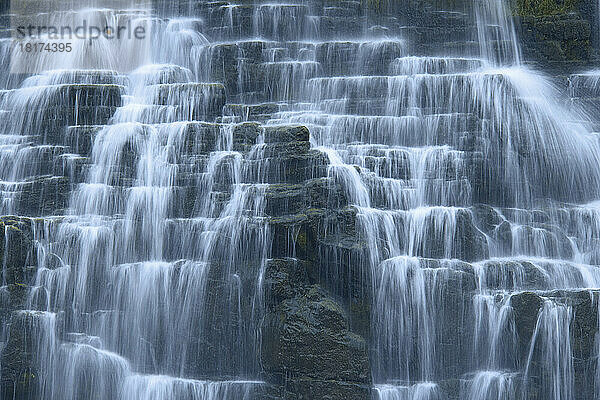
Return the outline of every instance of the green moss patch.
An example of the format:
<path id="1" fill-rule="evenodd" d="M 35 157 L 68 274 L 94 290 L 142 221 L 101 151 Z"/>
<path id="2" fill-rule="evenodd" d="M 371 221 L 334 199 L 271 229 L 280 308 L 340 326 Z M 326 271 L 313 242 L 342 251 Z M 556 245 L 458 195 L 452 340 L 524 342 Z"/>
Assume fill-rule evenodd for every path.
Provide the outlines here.
<path id="1" fill-rule="evenodd" d="M 576 8 L 578 0 L 517 0 L 515 14 L 520 16 L 531 15 L 536 16 L 551 15 L 564 14 L 576 11 Z"/>

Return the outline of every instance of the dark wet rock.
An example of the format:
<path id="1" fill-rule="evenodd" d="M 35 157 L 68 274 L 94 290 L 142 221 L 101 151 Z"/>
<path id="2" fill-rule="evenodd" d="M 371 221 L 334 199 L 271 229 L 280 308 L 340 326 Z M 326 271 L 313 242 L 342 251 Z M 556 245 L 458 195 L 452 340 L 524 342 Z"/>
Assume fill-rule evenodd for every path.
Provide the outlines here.
<path id="1" fill-rule="evenodd" d="M 481 227 L 484 232 L 489 234 L 501 224 L 504 220 L 500 214 L 492 207 L 484 204 L 478 204 L 472 208 L 475 220 L 478 226 Z"/>
<path id="2" fill-rule="evenodd" d="M 276 157 L 280 158 L 288 156 L 292 156 L 296 155 L 305 154 L 310 150 L 310 143 L 307 141 L 294 141 L 296 142 L 273 143 L 264 144 L 263 153 L 266 158 L 271 158 Z"/>
<path id="3" fill-rule="evenodd" d="M 549 10 L 522 9 L 520 13 L 521 17 L 517 19 L 517 26 L 523 42 L 523 53 L 527 59 L 538 62 L 542 66 L 555 72 L 566 71 L 580 68 L 589 62 L 592 52 L 591 42 L 592 38 L 592 32 L 590 22 L 578 14 L 573 12 L 558 9 L 553 11 Z M 528 2 L 527 3 L 535 6 L 536 2 Z M 540 5 L 552 2 L 539 2 Z"/>
<path id="4" fill-rule="evenodd" d="M 57 137 L 59 144 L 64 144 L 68 146 L 71 152 L 82 155 L 90 155 L 91 153 L 94 140 L 99 131 L 103 128 L 101 125 L 80 125 L 76 126 L 69 126 L 66 130 L 64 138 Z"/>
<path id="5" fill-rule="evenodd" d="M 560 290 L 542 294 L 555 302 L 572 307 L 572 318 L 570 327 L 571 335 L 571 342 L 574 360 L 579 362 L 593 358 L 596 351 L 595 344 L 595 337 L 598 332 L 598 296 L 600 292 L 596 290 Z"/>
<path id="6" fill-rule="evenodd" d="M 222 84 L 212 83 L 176 83 L 150 86 L 154 89 L 153 96 L 153 104 L 165 106 L 173 106 L 178 117 L 185 120 L 213 120 L 222 115 L 223 108 L 226 100 L 225 88 Z"/>
<path id="7" fill-rule="evenodd" d="M 183 367 L 189 375 L 193 376 L 235 379 L 245 372 L 258 369 L 258 357 L 255 352 L 259 343 L 256 334 L 259 322 L 254 318 L 262 304 L 257 304 L 258 299 L 255 295 L 257 288 L 256 276 L 261 272 L 262 263 L 256 258 L 250 260 L 245 264 L 232 269 L 220 263 L 212 263 L 207 273 L 204 297 L 204 308 L 194 310 L 200 323 L 189 332 L 189 349 L 197 356 L 186 359 Z M 163 360 L 169 355 L 159 352 L 156 357 Z M 160 342 L 155 342 L 154 347 L 160 347 Z M 252 343 L 252 346 L 244 346 L 245 343 Z M 205 309 L 211 311 L 202 313 Z M 152 365 L 147 366 L 151 371 Z"/>
<path id="8" fill-rule="evenodd" d="M 512 247 L 512 228 L 511 223 L 504 218 L 497 209 L 487 205 L 479 204 L 472 208 L 476 225 L 483 233 L 496 240 L 501 249 L 509 255 Z"/>
<path id="9" fill-rule="evenodd" d="M 354 38 L 359 37 L 362 32 L 362 27 L 364 23 L 364 19 L 356 16 L 350 17 L 321 17 L 319 30 L 324 37 L 332 38 L 337 37 L 341 34 L 345 37 L 350 38 Z"/>
<path id="10" fill-rule="evenodd" d="M 477 291 L 477 281 L 471 265 L 463 262 L 455 261 L 444 261 L 428 259 L 421 259 L 422 268 L 432 268 L 428 280 L 436 283 L 431 285 L 430 291 L 433 295 L 436 331 L 436 343 L 440 343 L 436 349 L 436 359 L 434 367 L 440 379 L 451 379 L 469 372 L 469 367 L 471 363 L 473 336 L 473 331 L 466 327 L 473 318 L 473 297 Z M 415 343 L 420 339 L 416 336 Z"/>
<path id="11" fill-rule="evenodd" d="M 494 235 L 497 239 L 501 245 L 503 250 L 508 252 L 512 247 L 512 227 L 508 221 L 504 221 L 494 230 Z"/>
<path id="12" fill-rule="evenodd" d="M 279 154 L 275 157 L 268 157 L 267 162 L 263 164 L 262 171 L 262 179 L 270 183 L 284 183 L 297 184 L 315 178 L 323 177 L 327 175 L 327 168 L 329 161 L 326 155 L 318 150 L 307 150 L 306 145 L 300 145 L 300 147 L 290 152 Z"/>
<path id="13" fill-rule="evenodd" d="M 17 187 L 18 192 L 17 197 L 17 212 L 21 215 L 37 216 L 42 215 L 52 215 L 61 214 L 67 208 L 70 195 L 70 187 L 68 178 L 59 176 L 47 176 L 43 177 L 39 177 L 31 181 L 20 184 Z"/>
<path id="14" fill-rule="evenodd" d="M 484 234 L 474 225 L 471 212 L 460 212 L 457 216 L 457 227 L 458 231 L 456 237 L 459 242 L 459 248 L 457 251 L 457 257 L 465 261 L 478 261 L 489 257 L 487 241 Z"/>
<path id="15" fill-rule="evenodd" d="M 316 390 L 331 399 L 363 398 L 369 393 L 370 375 L 366 343 L 363 338 L 351 332 L 344 310 L 317 285 L 304 287 L 302 293 L 280 303 L 267 315 L 263 329 L 263 340 L 262 363 L 268 375 L 279 381 L 291 392 L 296 394 L 299 399 L 310 398 L 314 395 L 312 391 Z"/>
<path id="16" fill-rule="evenodd" d="M 533 292 L 524 292 L 511 296 L 510 303 L 514 311 L 515 325 L 518 337 L 519 353 L 523 358 L 527 357 L 530 344 L 538 319 L 538 315 L 543 303 L 543 299 Z"/>
<path id="17" fill-rule="evenodd" d="M 320 218 L 325 212 L 324 210 L 315 210 L 314 212 L 283 216 L 270 219 L 269 224 L 273 237 L 271 251 L 272 256 L 277 258 L 292 257 L 311 260 L 312 249 L 316 248 L 316 239 L 318 235 Z"/>
<path id="18" fill-rule="evenodd" d="M 371 398 L 371 389 L 369 385 L 356 383 L 314 379 L 308 378 L 291 379 L 286 382 L 286 388 L 283 395 L 285 399 L 310 400 L 317 398 L 321 399 L 342 400 L 366 400 Z"/>
<path id="19" fill-rule="evenodd" d="M 493 259 L 480 263 L 481 267 L 485 270 L 486 281 L 485 283 L 487 288 L 493 290 L 511 290 L 515 282 L 517 282 L 518 288 L 528 290 L 549 289 L 551 283 L 548 280 L 548 276 L 538 267 L 526 260 L 513 260 Z"/>
<path id="20" fill-rule="evenodd" d="M 575 377 L 575 386 L 580 397 L 594 398 L 595 375 L 591 372 L 596 370 L 598 353 L 596 339 L 599 334 L 598 301 L 600 294 L 597 290 L 592 293 L 585 291 L 581 291 L 571 296 L 573 308 L 573 319 L 571 325 L 571 335 Z"/>
<path id="21" fill-rule="evenodd" d="M 33 245 L 32 222 L 29 218 L 13 217 L 7 216 L 0 218 L 0 253 L 2 257 L 3 280 L 10 285 L 24 285 L 29 283 L 31 276 L 30 266 L 35 264 L 35 255 Z"/>
<path id="22" fill-rule="evenodd" d="M 511 304 L 514 311 L 515 325 L 519 339 L 518 345 L 522 366 L 531 357 L 527 391 L 530 398 L 537 398 L 547 395 L 549 390 L 545 382 L 549 377 L 544 369 L 544 358 L 548 356 L 549 349 L 541 346 L 539 336 L 532 349 L 532 342 L 538 322 L 538 315 L 544 302 L 550 301 L 570 308 L 569 339 L 573 358 L 574 386 L 578 399 L 584 399 L 593 398 L 594 378 L 594 373 L 596 366 L 596 336 L 598 332 L 598 314 L 597 291 L 579 290 L 561 290 L 557 291 L 539 293 L 526 292 L 511 296 Z M 560 337 L 561 343 L 565 338 Z"/>
<path id="23" fill-rule="evenodd" d="M 243 121 L 249 120 L 254 121 L 261 121 L 269 119 L 272 115 L 280 110 L 280 105 L 273 103 L 263 103 L 261 104 L 253 104 L 249 105 L 243 104 L 227 104 L 224 109 L 224 115 L 237 117 Z"/>
<path id="24" fill-rule="evenodd" d="M 231 43 L 225 44 L 216 44 L 211 46 L 209 55 L 210 59 L 211 71 L 211 79 L 216 82 L 222 82 L 227 91 L 229 97 L 234 97 L 239 94 L 239 89 L 238 82 L 239 78 L 238 63 L 234 62 L 238 57 L 242 56 L 238 44 Z M 257 78 L 256 82 L 251 83 L 251 87 L 246 88 L 250 91 L 261 86 L 261 80 Z M 260 72 L 259 70 L 254 72 Z"/>
<path id="25" fill-rule="evenodd" d="M 52 104 L 56 106 L 71 107 L 120 107 L 122 104 L 122 96 L 124 89 L 122 85 L 108 84 L 72 84 L 62 86 L 54 93 L 50 93 L 54 98 L 46 104 Z"/>
<path id="26" fill-rule="evenodd" d="M 511 221 L 526 221 L 531 224 L 541 224 L 550 222 L 550 217 L 547 211 L 541 210 L 528 210 L 516 208 L 506 208 L 501 210 L 504 216 Z"/>
<path id="27" fill-rule="evenodd" d="M 233 129 L 233 145 L 234 149 L 245 150 L 249 150 L 251 146 L 255 145 L 258 138 L 261 133 L 261 128 L 259 124 L 250 122 L 248 123 L 243 123 L 235 125 Z"/>
<path id="28" fill-rule="evenodd" d="M 303 126 L 282 126 L 280 127 L 266 127 L 264 132 L 265 138 L 265 143 L 276 143 L 299 142 L 309 142 L 309 131 L 307 127 Z"/>
<path id="29" fill-rule="evenodd" d="M 422 231 L 419 244 L 410 249 L 415 255 L 428 258 L 456 258 L 469 262 L 482 260 L 488 258 L 488 247 L 486 238 L 483 232 L 478 229 L 474 223 L 472 212 L 468 209 L 459 209 L 455 210 L 432 210 L 425 215 L 415 215 L 401 216 L 397 223 L 405 229 L 409 229 L 413 224 L 417 224 Z M 439 221 L 446 221 L 454 230 L 444 232 L 437 228 Z M 451 244 L 446 240 L 450 234 Z"/>
<path id="30" fill-rule="evenodd" d="M 316 250 L 324 246 L 331 246 L 354 249 L 363 249 L 364 243 L 358 242 L 356 234 L 356 212 L 352 207 L 333 211 L 315 208 L 309 208 L 303 213 L 270 218 L 269 223 L 273 236 L 271 254 L 276 258 L 289 257 L 294 257 L 315 262 L 319 261 L 319 255 Z M 328 265 L 326 261 L 322 260 L 324 267 Z"/>
<path id="31" fill-rule="evenodd" d="M 185 128 L 183 149 L 178 149 L 193 155 L 206 154 L 216 149 L 217 138 L 220 136 L 220 131 L 221 127 L 217 124 L 213 124 L 201 122 L 191 122 L 186 124 Z"/>
<path id="32" fill-rule="evenodd" d="M 30 287 L 25 284 L 19 283 L 17 284 L 9 284 L 1 288 L 0 289 L 0 320 L 3 324 L 7 322 L 10 315 L 13 311 L 23 309 L 26 307 L 27 297 L 29 293 Z"/>
<path id="33" fill-rule="evenodd" d="M 468 152 L 465 162 L 465 169 L 473 191 L 473 200 L 478 203 L 484 203 L 492 205 L 497 204 L 495 199 L 497 198 L 500 189 L 496 188 L 493 184 L 500 184 L 497 182 L 488 183 L 488 177 L 485 176 L 486 166 L 485 168 L 486 158 L 481 151 L 475 151 L 471 152 Z"/>
<path id="34" fill-rule="evenodd" d="M 267 203 L 266 208 L 266 214 L 273 216 L 277 216 L 301 212 L 308 206 L 304 185 L 296 185 L 276 184 L 274 185 L 270 185 L 266 193 L 266 199 Z"/>
<path id="35" fill-rule="evenodd" d="M 291 299 L 300 294 L 303 288 L 309 281 L 307 270 L 307 262 L 290 258 L 285 259 L 268 259 L 265 274 L 265 286 L 267 289 L 267 297 L 271 306 L 276 306 L 283 301 Z"/>
<path id="36" fill-rule="evenodd" d="M 11 317 L 8 326 L 8 340 L 2 352 L 0 364 L 1 366 L 1 391 L 2 398 L 20 400 L 35 398 L 38 385 L 38 377 L 40 372 L 36 367 L 34 361 L 35 342 L 36 338 L 31 331 L 31 316 L 23 312 L 14 312 Z"/>
<path id="37" fill-rule="evenodd" d="M 331 182 L 330 178 L 317 178 L 306 181 L 302 184 L 270 184 L 266 192 L 266 213 L 273 217 L 303 213 L 310 209 L 337 209 L 347 205 L 347 200 L 344 192 L 340 186 Z"/>
<path id="38" fill-rule="evenodd" d="M 147 74 L 143 68 L 139 73 L 132 74 L 137 78 L 143 75 L 143 85 L 157 85 L 179 83 L 184 83 L 190 81 L 191 73 L 188 69 L 172 64 L 168 65 L 162 65 L 157 68 L 158 72 Z"/>
<path id="39" fill-rule="evenodd" d="M 27 111 L 24 115 L 24 121 L 26 121 L 26 129 L 34 125 L 38 133 L 43 140 L 43 143 L 54 144 L 60 143 L 64 135 L 67 126 L 84 125 L 100 125 L 107 124 L 110 119 L 114 114 L 117 108 L 116 106 L 92 105 L 86 106 L 82 104 L 77 107 L 70 106 L 58 107 L 54 106 L 36 110 Z M 25 134 L 25 131 L 21 133 Z"/>

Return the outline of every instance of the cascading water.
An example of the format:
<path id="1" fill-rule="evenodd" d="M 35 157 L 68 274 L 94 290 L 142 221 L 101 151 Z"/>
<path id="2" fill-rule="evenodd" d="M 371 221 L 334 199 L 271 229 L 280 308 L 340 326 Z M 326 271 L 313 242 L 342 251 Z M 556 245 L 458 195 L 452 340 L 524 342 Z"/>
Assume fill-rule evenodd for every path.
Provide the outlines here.
<path id="1" fill-rule="evenodd" d="M 33 311 L 24 311 L 35 326 L 31 334 L 41 337 L 52 335 L 52 341 L 35 346 L 37 368 L 45 373 L 37 378 L 35 398 L 212 399 L 248 397 L 258 382 L 246 379 L 256 376 L 258 328 L 261 310 L 260 261 L 266 258 L 267 228 L 260 220 L 264 209 L 262 184 L 244 183 L 250 170 L 240 153 L 233 151 L 229 128 L 211 123 L 221 110 L 224 93 L 221 84 L 193 82 L 194 74 L 182 54 L 193 54 L 194 46 L 207 44 L 201 33 L 188 29 L 186 21 L 156 21 L 156 36 L 174 41 L 155 48 L 155 60 L 168 59 L 182 64 L 148 64 L 125 76 L 106 70 L 69 70 L 70 60 L 64 60 L 65 70 L 56 70 L 26 79 L 21 88 L 7 93 L 2 108 L 10 111 L 12 123 L 4 120 L 2 131 L 8 142 L 2 154 L 8 159 L 2 169 L 7 188 L 20 185 L 23 179 L 43 174 L 30 160 L 62 149 L 52 146 L 27 147 L 27 134 L 46 122 L 47 115 L 32 113 L 70 96 L 82 85 L 105 102 L 94 104 L 96 112 L 111 106 L 115 112 L 108 125 L 92 125 L 81 118 L 68 123 L 76 130 L 75 141 L 93 129 L 93 139 L 86 138 L 91 152 L 85 178 L 74 187 L 65 216 L 48 222 L 34 236 L 39 244 L 38 271 L 26 305 Z M 206 288 L 211 279 L 223 281 L 222 295 L 230 301 L 213 304 L 218 320 L 204 309 L 209 301 Z M 232 190 L 221 210 L 208 205 L 212 182 L 222 180 L 223 190 Z M 216 360 L 200 342 L 210 336 L 223 351 Z M 88 14 L 111 20 L 115 11 L 108 9 L 90 9 Z M 15 212 L 13 194 L 4 192 L 4 213 Z M 243 315 L 239 302 L 250 297 L 255 315 Z M 184 201 L 199 201 L 191 215 L 182 215 Z M 199 180 L 184 187 L 182 169 Z M 200 378 L 219 375 L 232 379 L 210 382 Z M 106 69 L 114 64 L 100 51 L 92 53 L 108 62 Z M 73 57 L 77 58 L 90 49 L 73 49 Z M 202 142 L 203 135 L 215 137 L 212 145 Z M 142 23 L 151 24 L 154 17 L 145 16 Z M 224 176 L 220 169 L 230 169 L 233 174 Z M 240 273 L 237 266 L 246 265 L 246 270 Z M 80 93 L 74 93 L 77 108 Z M 219 326 L 219 334 L 208 331 Z M 86 17 L 76 10 L 74 15 Z"/>
<path id="2" fill-rule="evenodd" d="M 26 348 L 31 366 L 18 376 L 28 384 L 28 399 L 120 399 L 127 400 L 288 398 L 285 394 L 307 385 L 311 398 L 367 398 L 366 392 L 381 400 L 467 400 L 584 399 L 579 393 L 600 393 L 598 322 L 600 211 L 600 145 L 587 115 L 576 100 L 565 106 L 548 78 L 522 65 L 517 35 L 504 0 L 477 0 L 460 12 L 421 10 L 434 19 L 465 25 L 461 46 L 440 37 L 441 51 L 397 20 L 369 21 L 372 2 L 337 1 L 261 2 L 155 1 L 150 9 L 77 8 L 74 4 L 44 20 L 133 21 L 133 25 L 151 28 L 152 47 L 137 48 L 121 65 L 122 45 L 103 40 L 91 50 L 83 40 L 65 59 L 42 59 L 25 75 L 0 75 L 0 179 L 2 215 L 30 215 L 29 223 L 11 216 L 4 226 L 0 329 L 1 370 L 7 375 L 12 348 Z M 310 240 L 295 224 L 282 235 L 279 227 L 329 208 L 354 220 L 355 243 L 335 248 L 358 252 L 361 299 L 369 306 L 368 339 L 371 378 L 341 385 L 345 388 L 373 386 L 361 396 L 319 394 L 332 380 L 311 372 L 320 362 L 301 360 L 297 371 L 285 362 L 294 358 L 293 339 L 273 351 L 267 331 L 273 296 L 284 296 L 279 309 L 298 311 L 302 317 L 285 335 L 315 323 L 296 300 L 300 289 L 268 286 L 268 265 L 276 258 L 298 267 L 308 260 L 315 265 L 304 273 L 345 301 L 344 274 L 334 269 L 350 259 L 326 250 L 332 239 L 318 242 L 325 249 L 298 250 Z M 19 231 L 28 223 L 34 240 L 23 269 L 30 272 L 29 282 L 17 282 L 10 271 Z M 594 315 L 594 363 L 581 364 L 582 344 L 573 340 L 582 308 Z M 334 319 L 333 301 L 320 301 L 313 287 L 308 296 L 348 342 L 354 325 Z M 571 93 L 597 86 L 597 73 L 571 77 Z M 1 39 L 0 58 L 3 66 L 11 51 Z M 277 385 L 284 387 L 282 395 L 260 396 Z M 314 199 L 321 182 L 326 186 L 326 200 Z M 591 371 L 589 381 L 580 382 L 581 370 Z M 277 371 L 265 360 L 275 352 Z M 338 227 L 328 224 L 325 231 L 336 237 Z M 328 329 L 310 331 L 317 338 L 329 333 Z M 120 70 L 135 61 L 142 65 L 132 70 Z M 18 293 L 22 304 L 10 311 Z M 311 200 L 297 200 L 303 190 Z"/>
<path id="3" fill-rule="evenodd" d="M 540 346 L 544 367 L 554 371 L 533 390 L 527 386 L 530 360 L 523 360 L 511 298 L 529 290 L 598 288 L 597 268 L 588 264 L 594 233 L 576 234 L 571 230 L 593 229 L 596 218 L 593 203 L 575 206 L 561 203 L 587 202 L 598 198 L 600 148 L 579 110 L 569 112 L 558 103 L 558 94 L 544 77 L 520 65 L 520 52 L 514 28 L 503 1 L 478 1 L 474 3 L 481 57 L 407 57 L 403 41 L 395 40 L 400 55 L 390 65 L 389 71 L 376 75 L 350 75 L 308 79 L 305 97 L 312 106 L 310 112 L 296 111 L 280 113 L 280 121 L 290 120 L 311 125 L 315 145 L 324 147 L 331 161 L 330 173 L 346 187 L 348 197 L 358 210 L 358 219 L 367 242 L 374 292 L 372 326 L 372 364 L 377 396 L 382 399 L 435 399 L 439 389 L 429 389 L 462 371 L 467 381 L 458 398 L 479 399 L 523 399 L 538 395 L 556 399 L 573 398 L 573 362 L 568 325 L 572 315 L 569 307 L 546 300 L 540 309 L 537 326 L 530 347 Z M 474 272 L 476 293 L 468 306 L 461 299 L 446 305 L 448 285 L 468 285 L 465 271 Z M 511 209 L 489 209 L 498 221 L 492 231 L 484 232 L 472 222 L 480 220 L 482 210 L 472 206 L 479 201 Z M 449 348 L 444 342 L 457 334 L 438 307 L 457 307 L 458 329 L 474 329 Z M 480 137 L 461 136 L 473 117 L 478 119 Z M 547 221 L 536 220 L 534 207 L 541 207 Z M 483 260 L 470 267 L 457 260 Z M 579 213 L 588 214 L 594 223 L 581 220 Z M 541 276 L 539 281 L 528 281 L 535 272 Z M 473 147 L 481 151 L 482 159 L 473 154 Z M 346 164 L 359 165 L 358 172 Z M 475 324 L 463 322 L 474 317 Z M 461 236 L 470 242 L 466 248 Z M 480 143 L 466 145 L 470 139 Z M 473 358 L 463 357 L 472 351 Z"/>

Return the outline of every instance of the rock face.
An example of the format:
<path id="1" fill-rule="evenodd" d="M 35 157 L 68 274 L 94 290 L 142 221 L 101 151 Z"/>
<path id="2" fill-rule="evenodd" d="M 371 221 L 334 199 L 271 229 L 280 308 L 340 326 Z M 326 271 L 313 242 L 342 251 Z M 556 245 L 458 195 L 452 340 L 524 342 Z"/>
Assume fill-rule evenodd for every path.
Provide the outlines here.
<path id="1" fill-rule="evenodd" d="M 4 256 L 2 278 L 5 283 L 0 294 L 0 318 L 3 328 L 3 337 L 6 341 L 3 346 L 2 356 L 0 362 L 2 397 L 24 399 L 36 393 L 38 372 L 35 368 L 33 343 L 36 339 L 31 336 L 27 330 L 29 320 L 26 315 L 19 311 L 26 308 L 26 298 L 31 288 L 29 284 L 32 280 L 35 258 L 32 230 L 33 222 L 27 218 L 3 217 L 1 222 L 2 230 L 2 252 Z"/>
<path id="2" fill-rule="evenodd" d="M 308 285 L 306 267 L 296 260 L 276 259 L 271 261 L 267 267 L 266 276 L 274 303 L 267 314 L 263 330 L 263 341 L 262 362 L 267 374 L 286 388 L 286 398 L 312 398 L 317 395 L 321 398 L 358 399 L 367 398 L 370 392 L 370 372 L 366 341 L 349 330 L 348 318 L 342 307 L 337 303 L 318 285 Z"/>
<path id="3" fill-rule="evenodd" d="M 531 398 L 542 398 L 549 393 L 544 380 L 549 378 L 543 361 L 547 356 L 539 353 L 543 351 L 540 338 L 538 336 L 544 328 L 540 320 L 544 315 L 544 297 L 565 305 L 572 310 L 572 318 L 566 327 L 558 324 L 551 327 L 555 329 L 568 328 L 560 334 L 566 334 L 565 343 L 570 343 L 573 357 L 571 368 L 573 375 L 577 398 L 588 399 L 594 398 L 594 378 L 589 375 L 596 368 L 594 358 L 597 353 L 596 346 L 596 337 L 598 330 L 598 309 L 596 301 L 597 292 L 581 291 L 579 292 L 560 292 L 544 293 L 543 297 L 538 294 L 527 292 L 511 297 L 511 304 L 515 313 L 515 322 L 520 347 L 524 350 L 521 354 L 526 354 L 530 357 L 539 357 L 539 361 L 531 363 L 530 379 L 527 383 L 528 392 Z M 522 360 L 524 364 L 528 360 Z"/>
<path id="4" fill-rule="evenodd" d="M 0 229 L 0 399 L 27 400 L 237 400 L 316 399 L 339 400 L 590 400 L 598 397 L 600 342 L 600 145 L 596 133 L 600 124 L 600 75 L 592 71 L 600 42 L 597 4 L 590 1 L 334 0 L 290 2 L 153 0 L 154 62 L 127 75 L 109 71 L 66 68 L 32 77 L 5 76 L 7 40 L 0 39 Z M 94 11 L 117 20 L 130 12 Z M 518 65 L 519 44 L 528 69 Z M 552 76 L 533 73 L 533 66 Z"/>
<path id="5" fill-rule="evenodd" d="M 598 6 L 595 2 L 583 0 L 560 2 L 551 1 L 543 2 L 535 2 L 519 0 L 513 4 L 513 12 L 517 17 L 519 32 L 522 38 L 525 57 L 530 60 L 538 63 L 546 69 L 563 73 L 568 73 L 580 69 L 589 69 L 590 65 L 595 65 L 599 37 L 597 33 L 600 22 L 598 18 L 599 13 Z"/>
<path id="6" fill-rule="evenodd" d="M 573 64 L 580 68 L 589 65 L 593 50 L 591 45 L 592 35 L 592 26 L 589 21 L 576 14 L 570 13 L 565 14 L 538 16 L 525 14 L 521 16 L 521 27 L 525 53 L 527 57 L 543 64 L 566 70 L 572 69 Z"/>

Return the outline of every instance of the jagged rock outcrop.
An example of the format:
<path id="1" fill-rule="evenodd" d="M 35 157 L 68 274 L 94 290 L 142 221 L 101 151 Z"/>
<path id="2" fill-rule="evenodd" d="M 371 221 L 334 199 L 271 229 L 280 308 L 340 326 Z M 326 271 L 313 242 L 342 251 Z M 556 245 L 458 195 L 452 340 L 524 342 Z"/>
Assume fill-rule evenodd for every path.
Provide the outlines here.
<path id="1" fill-rule="evenodd" d="M 298 399 L 324 398 L 333 399 L 362 399 L 370 397 L 370 372 L 366 340 L 350 331 L 346 313 L 340 305 L 318 285 L 309 285 L 305 262 L 288 259 L 274 259 L 268 262 L 265 274 L 268 287 L 269 304 L 263 328 L 262 364 L 271 380 L 279 383 L 283 388 L 283 397 Z"/>

